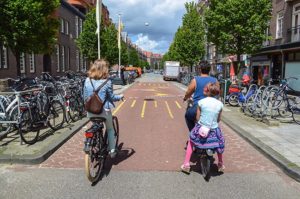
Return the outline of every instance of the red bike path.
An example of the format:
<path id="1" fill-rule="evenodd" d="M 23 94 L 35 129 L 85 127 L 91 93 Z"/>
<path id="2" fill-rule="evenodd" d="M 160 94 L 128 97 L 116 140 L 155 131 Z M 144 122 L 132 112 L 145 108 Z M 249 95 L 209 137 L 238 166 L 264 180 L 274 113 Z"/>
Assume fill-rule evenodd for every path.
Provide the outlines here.
<path id="1" fill-rule="evenodd" d="M 185 106 L 187 105 L 182 102 L 183 91 L 171 83 L 150 82 L 148 83 L 137 83 L 124 92 L 127 101 L 117 103 L 114 112 L 119 119 L 120 127 L 120 145 L 121 149 L 119 154 L 114 160 L 109 160 L 107 164 L 114 170 L 149 171 L 149 170 L 166 171 L 178 171 L 184 159 L 185 152 L 184 147 L 189 134 L 184 120 Z M 281 173 L 280 169 L 271 162 L 250 145 L 225 124 L 221 123 L 221 127 L 224 133 L 226 143 L 224 157 L 226 168 L 225 172 L 272 172 Z M 87 128 L 83 128 L 48 159 L 38 167 L 42 168 L 61 168 L 84 169 L 84 155 L 83 150 L 84 130 Z M 195 165 L 198 159 L 193 156 L 192 161 Z M 199 167 L 194 167 L 193 170 L 197 171 Z"/>

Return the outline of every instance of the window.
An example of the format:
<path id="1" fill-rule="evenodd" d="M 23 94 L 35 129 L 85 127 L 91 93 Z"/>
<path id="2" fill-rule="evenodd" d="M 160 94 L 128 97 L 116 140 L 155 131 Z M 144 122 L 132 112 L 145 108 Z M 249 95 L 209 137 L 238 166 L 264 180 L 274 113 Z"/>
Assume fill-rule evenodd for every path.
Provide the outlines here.
<path id="1" fill-rule="evenodd" d="M 82 31 L 82 27 L 83 23 L 81 22 L 83 22 L 81 18 L 80 20 L 79 27 L 79 33 L 83 32 Z"/>
<path id="2" fill-rule="evenodd" d="M 84 72 L 88 71 L 87 70 L 87 58 L 84 58 Z"/>
<path id="3" fill-rule="evenodd" d="M 295 60 L 299 61 L 300 59 L 300 52 L 296 52 L 295 55 Z"/>
<path id="4" fill-rule="evenodd" d="M 84 63 L 83 54 L 81 52 L 80 57 L 80 69 L 82 70 L 84 67 Z"/>
<path id="5" fill-rule="evenodd" d="M 69 22 L 65 20 L 65 34 L 68 35 L 69 35 Z"/>
<path id="6" fill-rule="evenodd" d="M 70 49 L 68 46 L 67 51 L 67 59 L 66 66 L 66 70 L 69 70 L 70 68 Z"/>
<path id="7" fill-rule="evenodd" d="M 61 19 L 60 22 L 61 26 L 60 30 L 61 28 L 61 33 L 64 33 L 65 29 L 64 19 Z"/>
<path id="8" fill-rule="evenodd" d="M 59 45 L 56 45 L 56 62 L 57 60 L 56 67 L 56 71 L 59 72 L 60 70 L 60 50 Z"/>
<path id="9" fill-rule="evenodd" d="M 30 73 L 35 73 L 35 57 L 34 53 L 30 53 L 32 54 L 29 54 L 29 61 Z"/>
<path id="10" fill-rule="evenodd" d="M 75 16 L 75 33 L 77 35 L 75 35 L 77 39 L 79 35 L 78 29 L 79 25 L 78 23 L 79 19 L 78 16 Z"/>
<path id="11" fill-rule="evenodd" d="M 65 70 L 65 47 L 63 46 L 61 46 L 61 71 L 64 72 Z"/>
<path id="12" fill-rule="evenodd" d="M 8 57 L 7 48 L 4 46 L 0 46 L 0 68 L 2 68 L 7 69 L 8 67 Z"/>
<path id="13" fill-rule="evenodd" d="M 80 51 L 76 50 L 76 70 L 79 71 L 80 69 L 80 65 L 79 67 L 80 64 L 79 55 L 80 57 L 79 52 Z"/>
<path id="14" fill-rule="evenodd" d="M 276 33 L 276 39 L 282 38 L 283 21 L 283 15 L 284 14 L 280 13 L 278 14 L 277 15 Z"/>
<path id="15" fill-rule="evenodd" d="M 26 68 L 25 59 L 25 55 L 26 54 L 22 53 L 20 55 L 20 70 L 21 74 L 24 74 L 25 72 L 25 66 Z"/>

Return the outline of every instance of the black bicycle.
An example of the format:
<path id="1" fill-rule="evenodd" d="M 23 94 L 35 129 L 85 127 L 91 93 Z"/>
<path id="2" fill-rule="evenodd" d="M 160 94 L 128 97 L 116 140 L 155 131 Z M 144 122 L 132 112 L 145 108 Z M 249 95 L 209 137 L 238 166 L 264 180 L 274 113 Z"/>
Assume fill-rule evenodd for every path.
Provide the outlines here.
<path id="1" fill-rule="evenodd" d="M 291 113 L 291 115 L 294 121 L 298 124 L 300 124 L 300 97 L 298 96 L 294 96 L 288 95 L 288 91 L 297 92 L 289 86 L 288 80 L 289 81 L 290 79 L 297 80 L 299 79 L 295 77 L 290 77 L 282 81 L 280 87 L 276 87 L 271 90 L 270 91 L 267 99 L 269 104 L 271 104 L 271 109 L 274 110 L 278 111 L 279 115 L 283 116 L 285 115 L 289 115 L 286 113 Z"/>
<path id="2" fill-rule="evenodd" d="M 201 170 L 201 173 L 205 180 L 209 181 L 211 174 L 211 167 L 213 163 L 213 156 L 215 152 L 215 150 L 213 149 L 203 149 L 194 147 L 194 153 L 199 157 L 199 161 Z M 187 109 L 191 108 L 193 105 L 193 101 L 191 98 L 187 100 Z"/>
<path id="3" fill-rule="evenodd" d="M 90 118 L 93 124 L 92 127 L 85 132 L 85 137 L 86 137 L 84 149 L 85 155 L 85 172 L 87 177 L 89 181 L 93 183 L 98 181 L 104 168 L 104 166 L 109 150 L 108 140 L 108 136 L 106 131 L 104 131 L 105 127 L 105 118 L 98 117 L 96 118 Z M 113 125 L 115 132 L 115 147 L 117 150 L 119 138 L 119 127 L 118 118 L 115 116 L 113 116 Z"/>
<path id="4" fill-rule="evenodd" d="M 38 139 L 40 129 L 46 126 L 50 127 L 53 130 L 57 130 L 61 128 L 64 122 L 65 114 L 63 105 L 57 100 L 49 100 L 49 99 L 44 92 L 39 92 L 27 97 L 27 102 L 21 104 L 20 109 L 21 113 L 20 117 L 20 121 L 18 130 L 22 140 L 27 144 L 34 144 Z"/>

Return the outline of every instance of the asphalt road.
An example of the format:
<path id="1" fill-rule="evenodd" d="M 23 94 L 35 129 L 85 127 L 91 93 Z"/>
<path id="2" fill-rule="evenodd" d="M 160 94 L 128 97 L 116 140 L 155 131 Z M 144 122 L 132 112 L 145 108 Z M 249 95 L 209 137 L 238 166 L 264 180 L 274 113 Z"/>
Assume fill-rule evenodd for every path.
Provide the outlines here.
<path id="1" fill-rule="evenodd" d="M 160 75 L 148 74 L 125 92 L 126 101 L 118 103 L 114 112 L 119 118 L 121 127 L 120 138 L 121 152 L 116 159 L 108 161 L 106 167 L 106 174 L 100 182 L 93 186 L 88 182 L 84 174 L 84 165 L 82 148 L 84 128 L 71 139 L 46 161 L 42 164 L 33 166 L 25 165 L 0 165 L 0 198 L 125 198 L 223 198 L 227 199 L 242 198 L 256 198 L 300 199 L 300 184 L 285 175 L 282 171 L 224 124 L 222 126 L 226 141 L 226 150 L 224 156 L 226 169 L 224 174 L 215 172 L 208 183 L 200 175 L 196 157 L 192 159 L 193 165 L 191 175 L 186 175 L 180 172 L 179 168 L 183 161 L 185 151 L 183 150 L 187 137 L 187 130 L 183 117 L 186 105 L 181 100 L 184 92 L 171 82 L 164 82 Z"/>

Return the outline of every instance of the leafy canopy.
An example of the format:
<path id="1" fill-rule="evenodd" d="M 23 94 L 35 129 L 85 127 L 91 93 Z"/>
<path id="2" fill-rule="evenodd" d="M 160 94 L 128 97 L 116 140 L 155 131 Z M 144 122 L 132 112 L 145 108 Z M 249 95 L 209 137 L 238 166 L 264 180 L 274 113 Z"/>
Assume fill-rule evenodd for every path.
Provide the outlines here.
<path id="1" fill-rule="evenodd" d="M 20 52 L 29 53 L 46 53 L 51 52 L 56 41 L 56 35 L 59 25 L 59 23 L 54 13 L 60 4 L 60 0 L 49 0 L 45 1 L 35 0 L 1 0 L 0 7 L 0 39 L 5 45 L 9 47 L 16 56 L 20 54 Z"/>
<path id="2" fill-rule="evenodd" d="M 272 5 L 270 0 L 211 0 L 209 9 L 205 10 L 205 21 L 208 33 L 207 36 L 209 42 L 213 42 L 217 47 L 220 52 L 227 54 L 235 54 L 239 55 L 244 54 L 252 54 L 262 47 L 262 43 L 269 37 L 265 34 L 271 15 L 271 9 Z"/>
<path id="3" fill-rule="evenodd" d="M 192 66 L 199 62 L 203 56 L 205 52 L 204 47 L 204 31 L 203 26 L 202 19 L 198 12 L 197 8 L 197 4 L 193 2 L 185 3 L 185 7 L 187 12 L 183 17 L 183 21 L 182 26 L 178 28 L 173 41 L 170 47 L 168 52 L 163 59 L 168 58 L 171 60 L 176 60 L 180 61 L 182 65 Z"/>

